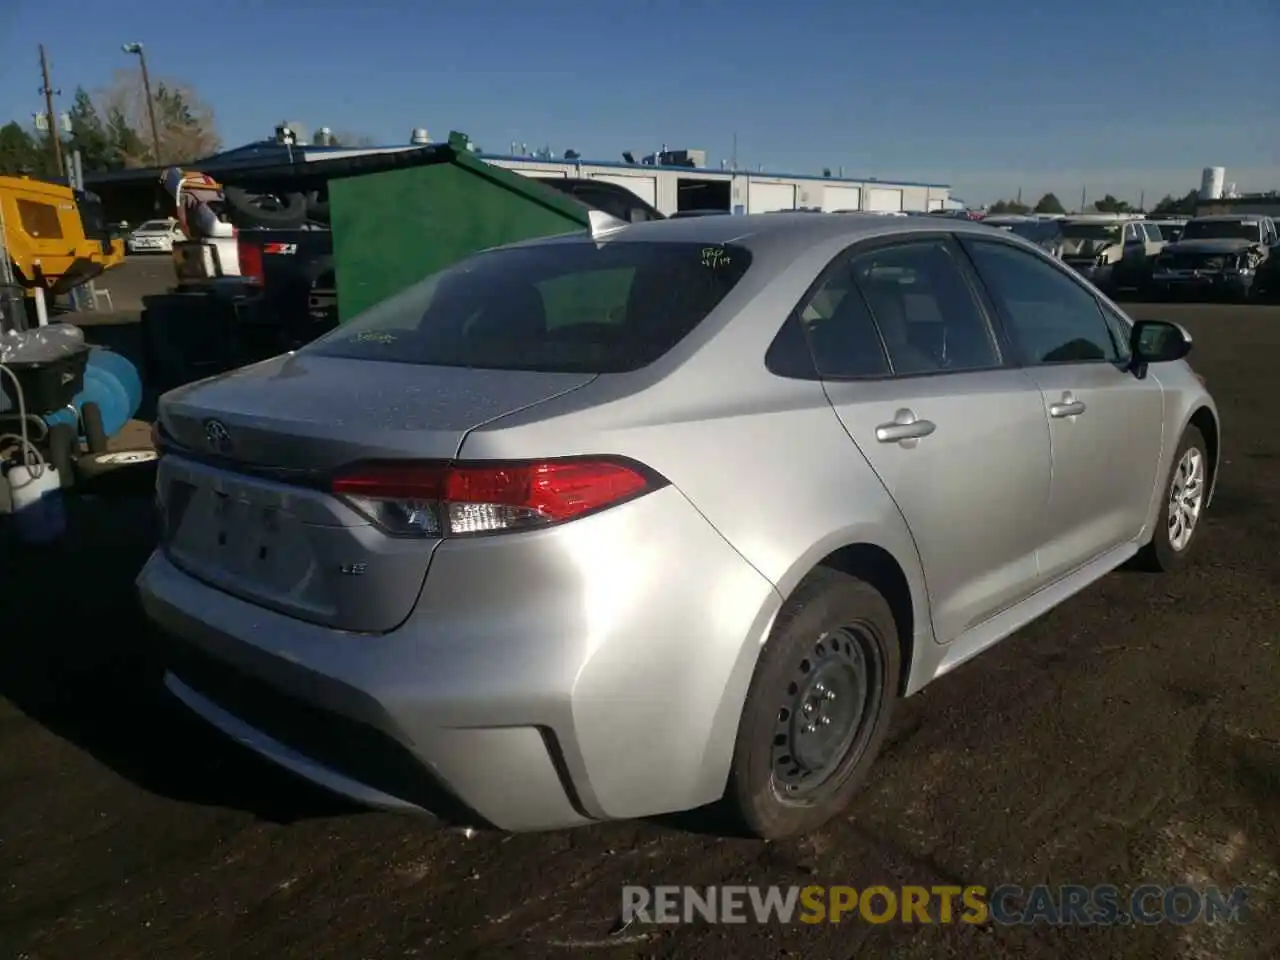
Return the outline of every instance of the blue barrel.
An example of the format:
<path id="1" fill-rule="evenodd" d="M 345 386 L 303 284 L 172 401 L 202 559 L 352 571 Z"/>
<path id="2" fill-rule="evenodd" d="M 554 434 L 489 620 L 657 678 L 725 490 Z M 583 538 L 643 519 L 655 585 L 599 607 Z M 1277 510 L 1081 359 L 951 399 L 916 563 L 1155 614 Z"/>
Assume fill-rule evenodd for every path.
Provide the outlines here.
<path id="1" fill-rule="evenodd" d="M 83 388 L 72 401 L 76 414 L 67 408 L 44 417 L 50 427 L 61 422 L 77 427 L 77 416 L 85 403 L 95 403 L 99 409 L 105 434 L 109 437 L 117 434 L 138 411 L 142 401 L 142 383 L 136 367 L 122 355 L 106 349 L 95 347 L 90 349 L 85 371 Z"/>

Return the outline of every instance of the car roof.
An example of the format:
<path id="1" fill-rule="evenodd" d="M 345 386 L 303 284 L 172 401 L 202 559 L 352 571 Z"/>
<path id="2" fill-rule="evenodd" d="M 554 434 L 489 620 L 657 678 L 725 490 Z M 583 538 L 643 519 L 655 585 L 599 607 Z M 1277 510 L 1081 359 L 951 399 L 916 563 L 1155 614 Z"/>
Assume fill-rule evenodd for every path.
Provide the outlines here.
<path id="1" fill-rule="evenodd" d="M 608 238 L 629 242 L 727 244 L 739 244 L 750 249 L 783 243 L 803 248 L 834 240 L 852 243 L 865 238 L 918 234 L 963 233 L 990 237 L 992 228 L 981 223 L 958 219 L 941 222 L 938 218 L 887 217 L 869 213 L 829 214 L 787 211 L 745 215 L 683 217 L 624 225 L 608 233 Z M 522 247 L 561 243 L 577 243 L 589 239 L 582 230 L 575 233 L 536 238 L 511 245 Z"/>

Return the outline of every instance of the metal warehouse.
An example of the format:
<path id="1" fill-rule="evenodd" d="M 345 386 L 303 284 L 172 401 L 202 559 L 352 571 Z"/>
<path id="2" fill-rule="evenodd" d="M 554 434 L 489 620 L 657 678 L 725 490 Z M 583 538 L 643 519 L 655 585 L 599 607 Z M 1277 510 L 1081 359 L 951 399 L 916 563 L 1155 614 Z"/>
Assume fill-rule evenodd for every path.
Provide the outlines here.
<path id="1" fill-rule="evenodd" d="M 757 213 L 805 208 L 827 211 L 862 211 L 888 213 L 907 211 L 929 211 L 944 208 L 949 197 L 948 185 L 853 178 L 710 169 L 700 166 L 546 159 L 518 156 L 479 154 L 480 159 L 533 178 L 568 177 L 598 179 L 623 186 L 665 214 L 694 209 L 728 210 L 737 213 Z"/>
<path id="2" fill-rule="evenodd" d="M 474 153 L 479 159 L 535 179 L 565 177 L 606 181 L 628 189 L 666 215 L 687 210 L 718 210 L 736 213 L 756 213 L 797 209 L 891 213 L 933 211 L 951 206 L 949 185 L 860 177 L 788 174 L 707 166 L 704 150 L 663 150 L 634 163 L 631 154 L 623 154 L 626 162 L 584 161 L 569 151 L 566 158 L 555 158 L 545 151 L 537 155 Z M 189 166 L 215 176 L 236 169 L 365 154 L 409 151 L 429 143 L 424 130 L 415 130 L 408 144 L 351 148 L 300 143 L 290 144 L 269 140 L 248 144 L 193 163 Z M 130 220 L 153 215 L 155 186 L 160 168 L 90 174 L 88 184 L 102 196 L 111 216 Z"/>

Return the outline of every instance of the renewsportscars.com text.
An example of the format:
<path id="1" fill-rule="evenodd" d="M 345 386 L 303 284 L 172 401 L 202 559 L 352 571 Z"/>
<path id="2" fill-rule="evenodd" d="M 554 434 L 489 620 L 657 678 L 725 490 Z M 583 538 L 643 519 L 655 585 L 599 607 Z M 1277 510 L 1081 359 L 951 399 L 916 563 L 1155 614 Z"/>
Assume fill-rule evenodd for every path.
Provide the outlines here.
<path id="1" fill-rule="evenodd" d="M 808 924 L 850 922 L 924 924 L 967 924 L 1105 926 L 1243 922 L 1246 918 L 1245 889 L 1237 888 L 1224 892 L 1215 887 L 1165 886 L 1151 884 L 1124 891 L 1111 885 L 1015 886 L 872 886 L 861 888 L 840 885 L 691 887 L 687 886 L 623 887 L 623 921 L 670 924 L 701 922 L 715 923 Z"/>

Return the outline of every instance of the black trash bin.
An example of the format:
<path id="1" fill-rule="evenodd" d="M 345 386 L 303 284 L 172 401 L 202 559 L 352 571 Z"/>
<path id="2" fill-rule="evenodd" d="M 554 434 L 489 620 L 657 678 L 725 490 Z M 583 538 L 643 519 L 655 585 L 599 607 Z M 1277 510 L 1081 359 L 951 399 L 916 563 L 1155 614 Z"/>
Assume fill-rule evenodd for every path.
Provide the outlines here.
<path id="1" fill-rule="evenodd" d="M 74 398 L 84 389 L 84 375 L 89 354 L 88 346 L 84 346 L 74 352 L 51 360 L 6 362 L 5 366 L 15 375 L 22 389 L 22 399 L 27 413 L 43 416 L 60 410 L 72 404 Z M 8 398 L 11 410 L 18 409 L 17 389 L 9 377 L 0 377 L 0 387 Z"/>

